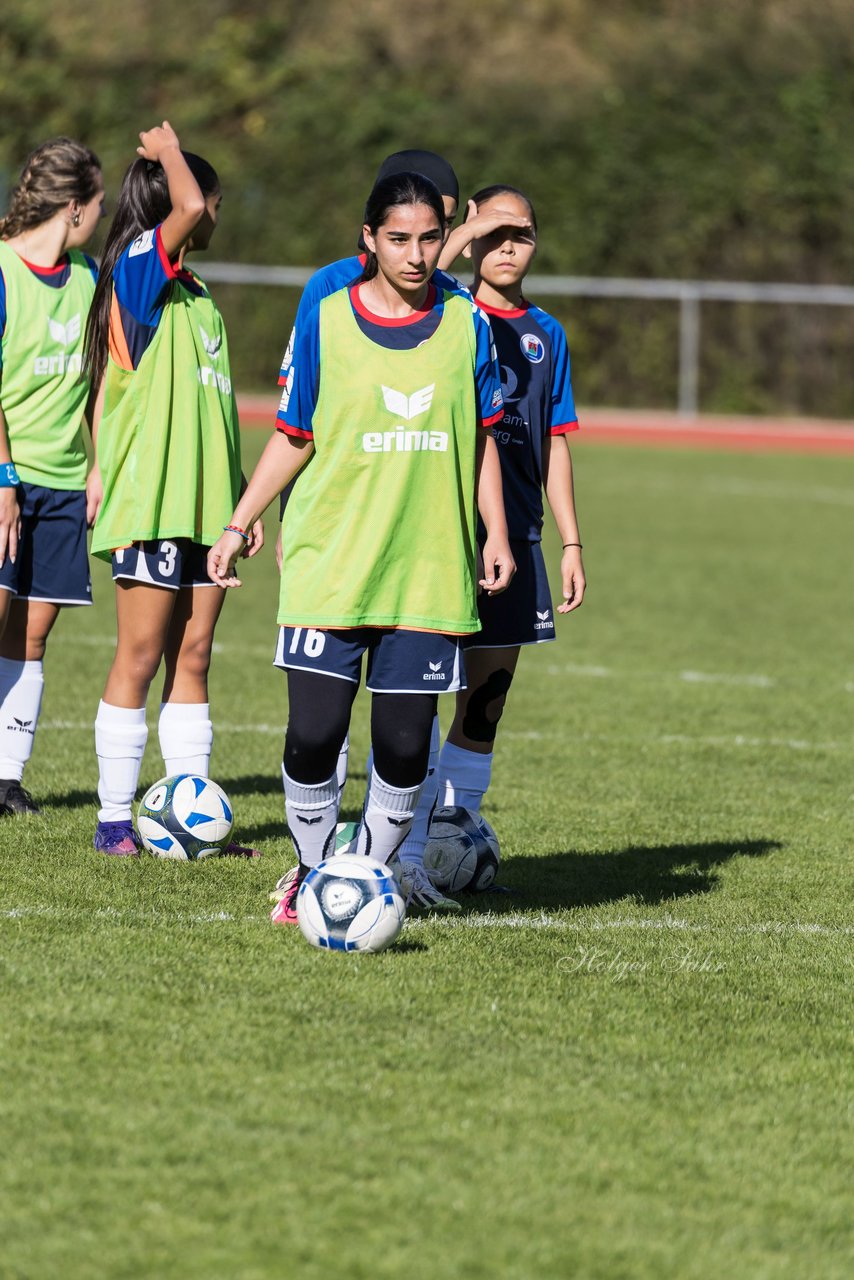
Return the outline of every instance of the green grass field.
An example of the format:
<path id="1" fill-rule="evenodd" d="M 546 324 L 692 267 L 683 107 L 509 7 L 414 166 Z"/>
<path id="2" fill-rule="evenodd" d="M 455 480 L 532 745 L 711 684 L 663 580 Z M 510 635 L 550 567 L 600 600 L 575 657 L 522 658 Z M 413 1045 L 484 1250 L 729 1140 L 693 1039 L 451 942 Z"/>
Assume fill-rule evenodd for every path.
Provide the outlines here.
<path id="1" fill-rule="evenodd" d="M 220 623 L 211 687 L 216 736 L 212 772 L 236 801 L 240 836 L 264 845 L 259 864 L 110 862 L 91 850 L 96 775 L 91 724 L 112 650 L 112 587 L 97 566 L 97 606 L 62 618 L 49 648 L 43 720 L 26 783 L 44 804 L 43 817 L 0 823 L 2 890 L 0 1277 L 181 1280 L 535 1278 L 602 1280 L 847 1277 L 852 1274 L 852 748 L 854 596 L 851 590 L 852 471 L 849 459 L 610 449 L 586 442 L 574 451 L 590 598 L 562 627 L 558 643 L 525 653 L 500 734 L 486 813 L 501 836 L 506 894 L 470 898 L 459 922 L 408 922 L 396 947 L 378 957 L 313 952 L 298 932 L 269 925 L 266 892 L 290 860 L 278 771 L 286 709 L 283 675 L 272 668 L 275 573 L 270 549 L 252 567 Z M 367 701 L 358 698 L 345 815 L 356 816 L 364 783 Z M 142 781 L 161 774 L 153 731 Z M 250 463 L 265 437 L 246 438 Z"/>

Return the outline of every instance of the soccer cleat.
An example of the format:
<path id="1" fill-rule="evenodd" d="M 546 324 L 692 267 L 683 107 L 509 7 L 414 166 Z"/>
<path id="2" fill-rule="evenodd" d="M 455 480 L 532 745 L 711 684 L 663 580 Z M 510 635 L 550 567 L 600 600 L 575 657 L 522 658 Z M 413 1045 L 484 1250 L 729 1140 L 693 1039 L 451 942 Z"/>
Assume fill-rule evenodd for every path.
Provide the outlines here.
<path id="1" fill-rule="evenodd" d="M 355 853 L 355 845 L 360 824 L 356 822 L 339 823 L 336 827 L 334 851 L 334 856 Z"/>
<path id="2" fill-rule="evenodd" d="M 288 893 L 299 872 L 299 867 L 296 866 L 289 869 L 277 882 L 275 887 L 268 895 L 269 901 L 279 903 Z"/>
<path id="3" fill-rule="evenodd" d="M 289 881 L 283 892 L 283 896 L 274 908 L 270 916 L 271 921 L 276 924 L 286 925 L 298 923 L 296 907 L 297 897 L 300 887 L 308 869 L 299 865 L 281 879 L 277 888 L 286 880 Z"/>
<path id="4" fill-rule="evenodd" d="M 243 846 L 232 840 L 222 851 L 222 856 L 232 857 L 255 858 L 259 858 L 263 855 L 261 851 L 252 847 Z"/>
<path id="5" fill-rule="evenodd" d="M 110 856 L 121 857 L 138 857 L 140 852 L 136 836 L 131 821 L 121 822 L 98 822 L 93 843 L 95 850 Z"/>
<path id="6" fill-rule="evenodd" d="M 400 884 L 408 915 L 450 915 L 460 913 L 462 909 L 459 903 L 453 899 L 445 897 L 431 882 L 422 864 L 409 861 L 399 861 L 393 869 Z"/>
<path id="7" fill-rule="evenodd" d="M 0 780 L 0 813 L 12 815 L 26 815 L 39 814 L 41 811 L 31 795 L 21 784 L 19 780 Z"/>

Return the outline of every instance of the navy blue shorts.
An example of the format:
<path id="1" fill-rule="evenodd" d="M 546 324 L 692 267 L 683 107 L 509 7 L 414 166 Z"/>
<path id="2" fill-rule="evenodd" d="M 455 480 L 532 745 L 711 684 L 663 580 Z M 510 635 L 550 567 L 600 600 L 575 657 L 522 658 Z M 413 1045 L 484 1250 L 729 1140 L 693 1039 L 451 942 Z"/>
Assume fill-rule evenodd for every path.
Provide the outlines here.
<path id="1" fill-rule="evenodd" d="M 392 693 L 429 693 L 456 692 L 465 686 L 460 637 L 437 633 L 396 629 L 362 628 L 325 630 L 280 626 L 274 664 L 279 667 L 313 671 L 360 684 L 363 654 L 368 654 L 366 686 L 371 692 Z"/>
<path id="2" fill-rule="evenodd" d="M 87 547 L 86 494 L 82 491 L 64 491 L 23 482 L 18 487 L 18 500 L 21 511 L 21 537 L 15 564 L 7 555 L 0 572 L 0 587 L 21 599 L 40 600 L 59 605 L 91 605 L 92 595 Z"/>
<path id="3" fill-rule="evenodd" d="M 173 590 L 199 586 L 215 586 L 207 573 L 207 556 L 210 548 L 185 537 L 171 539 L 142 541 L 111 552 L 112 576 L 114 581 L 129 579 L 136 582 L 163 587 Z"/>
<path id="4" fill-rule="evenodd" d="M 478 597 L 478 609 L 482 630 L 465 639 L 465 648 L 493 648 L 514 647 L 541 643 L 556 639 L 553 605 L 541 543 L 511 541 L 511 547 L 516 563 L 516 572 L 507 590 L 491 597 L 483 591 Z"/>

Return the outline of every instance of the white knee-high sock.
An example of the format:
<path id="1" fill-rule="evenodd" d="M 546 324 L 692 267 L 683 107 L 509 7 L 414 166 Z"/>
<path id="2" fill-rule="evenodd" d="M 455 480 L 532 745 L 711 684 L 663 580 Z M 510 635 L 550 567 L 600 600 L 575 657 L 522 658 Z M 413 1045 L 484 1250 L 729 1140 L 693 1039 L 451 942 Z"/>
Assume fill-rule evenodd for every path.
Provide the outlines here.
<path id="1" fill-rule="evenodd" d="M 209 704 L 181 703 L 166 702 L 161 704 L 158 728 L 160 747 L 165 766 L 165 771 L 168 776 L 185 773 L 208 777 L 213 735 Z"/>
<path id="2" fill-rule="evenodd" d="M 285 808 L 288 827 L 300 864 L 307 867 L 315 866 L 334 850 L 335 831 L 339 807 L 338 779 L 336 773 L 323 783 L 310 785 L 298 783 L 289 777 L 283 766 L 282 775 L 285 794 Z"/>
<path id="3" fill-rule="evenodd" d="M 435 715 L 432 726 L 427 775 L 420 792 L 411 828 L 408 834 L 400 845 L 399 854 L 401 861 L 423 864 L 424 849 L 426 845 L 430 820 L 433 810 L 436 806 L 439 786 L 438 765 L 440 745 L 439 715 Z"/>
<path id="4" fill-rule="evenodd" d="M 438 804 L 442 807 L 460 806 L 479 813 L 484 794 L 490 785 L 493 753 L 482 754 L 458 747 L 446 741 L 440 753 L 438 768 Z"/>
<path id="5" fill-rule="evenodd" d="M 349 732 L 345 738 L 339 753 L 336 771 L 339 790 L 339 797 L 343 792 L 347 779 L 348 769 L 349 745 Z"/>
<path id="6" fill-rule="evenodd" d="M 410 831 L 422 783 L 415 787 L 402 789 L 391 787 L 381 779 L 374 768 L 371 773 L 370 782 L 360 825 L 358 831 L 355 851 L 357 855 L 366 855 L 387 863 Z"/>
<path id="7" fill-rule="evenodd" d="M 44 684 L 42 660 L 22 661 L 0 658 L 0 779 L 21 781 L 25 766 L 32 753 L 35 733 L 40 713 Z"/>
<path id="8" fill-rule="evenodd" d="M 129 709 L 115 706 L 101 700 L 95 725 L 96 750 L 99 767 L 98 795 L 102 804 L 98 814 L 98 822 L 116 822 L 130 820 L 132 816 L 131 808 L 137 786 L 140 769 L 148 734 L 148 728 L 145 719 L 145 707 Z"/>

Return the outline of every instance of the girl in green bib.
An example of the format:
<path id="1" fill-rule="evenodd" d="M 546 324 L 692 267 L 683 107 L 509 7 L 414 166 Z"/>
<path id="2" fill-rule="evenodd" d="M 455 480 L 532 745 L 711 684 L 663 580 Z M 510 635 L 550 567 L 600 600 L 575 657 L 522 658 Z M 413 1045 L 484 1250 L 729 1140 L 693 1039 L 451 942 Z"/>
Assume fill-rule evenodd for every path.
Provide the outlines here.
<path id="1" fill-rule="evenodd" d="M 63 606 L 92 604 L 85 530 L 99 503 L 97 468 L 89 473 L 83 427 L 84 418 L 94 423 L 94 398 L 80 376 L 85 322 L 98 275 L 94 261 L 82 252 L 103 214 L 103 183 L 98 157 L 81 143 L 62 137 L 43 143 L 28 157 L 5 218 L 0 219 L 0 726 L 0 817 L 37 813 L 39 808 L 22 783 L 40 714 L 43 689 L 43 659 L 49 635 Z"/>
<path id="2" fill-rule="evenodd" d="M 100 806 L 94 843 L 99 852 L 134 857 L 139 850 L 130 815 L 147 735 L 145 708 L 149 689 L 162 660 L 166 667 L 158 733 L 166 773 L 208 774 L 212 737 L 207 680 L 215 627 L 224 595 L 213 588 L 205 571 L 207 550 L 229 518 L 242 486 L 237 414 L 223 321 L 202 280 L 184 266 L 187 252 L 207 248 L 217 222 L 221 196 L 217 174 L 203 158 L 182 151 L 175 131 L 167 123 L 140 134 L 138 157 L 125 176 L 104 253 L 86 337 L 86 366 L 94 383 L 104 380 L 104 407 L 96 446 L 105 495 L 93 530 L 92 553 L 110 560 L 117 591 L 117 648 L 95 724 Z M 245 544 L 245 554 L 253 555 L 264 541 L 260 524 L 254 524 Z M 229 852 L 247 854 L 255 852 L 233 845 Z"/>
<path id="3" fill-rule="evenodd" d="M 388 862 L 407 834 L 426 770 L 437 693 L 461 687 L 460 637 L 477 630 L 476 507 L 487 529 L 480 583 L 484 590 L 501 592 L 513 576 L 496 447 L 488 429 L 502 414 L 500 380 L 488 323 L 466 295 L 431 283 L 443 242 L 444 210 L 440 194 L 429 178 L 408 172 L 379 180 L 367 203 L 363 233 L 368 255 L 361 281 L 323 299 L 307 318 L 292 361 L 295 374 L 279 406 L 279 426 L 208 562 L 213 580 L 224 586 L 240 585 L 233 568 L 253 521 L 300 471 L 285 512 L 277 664 L 287 670 L 290 711 L 282 766 L 288 822 L 299 865 L 273 915 L 278 923 L 294 921 L 297 889 L 308 869 L 333 851 L 339 799 L 336 764 L 367 654 L 367 686 L 372 692 L 373 767 L 355 849 Z M 418 867 L 403 885 L 411 906 L 419 903 Z"/>

